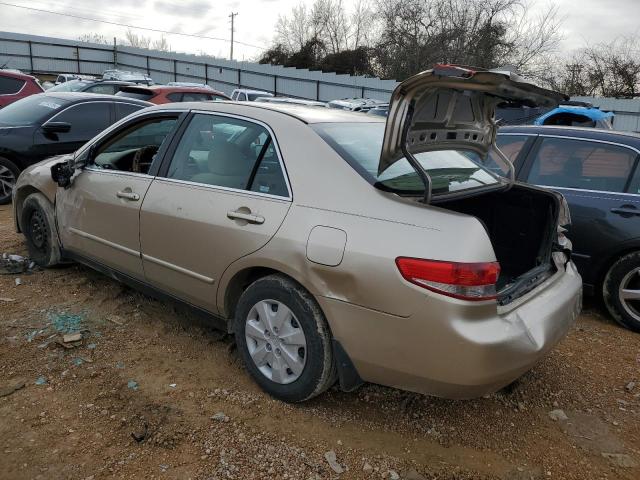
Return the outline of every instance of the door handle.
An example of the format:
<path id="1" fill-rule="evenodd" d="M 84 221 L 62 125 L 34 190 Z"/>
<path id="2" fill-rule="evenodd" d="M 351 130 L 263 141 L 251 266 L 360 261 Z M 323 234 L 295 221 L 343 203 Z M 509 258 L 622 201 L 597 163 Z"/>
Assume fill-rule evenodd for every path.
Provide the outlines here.
<path id="1" fill-rule="evenodd" d="M 136 193 L 128 191 L 118 191 L 116 194 L 117 197 L 133 201 L 138 201 L 141 197 Z"/>
<path id="2" fill-rule="evenodd" d="M 640 210 L 637 209 L 637 207 L 630 205 L 624 205 L 620 207 L 611 208 L 610 212 L 624 216 L 622 217 L 640 216 Z"/>
<path id="3" fill-rule="evenodd" d="M 252 214 L 250 213 L 246 213 L 238 211 L 229 211 L 226 216 L 230 219 L 246 220 L 248 223 L 257 224 L 264 224 L 265 218 L 261 216 Z"/>

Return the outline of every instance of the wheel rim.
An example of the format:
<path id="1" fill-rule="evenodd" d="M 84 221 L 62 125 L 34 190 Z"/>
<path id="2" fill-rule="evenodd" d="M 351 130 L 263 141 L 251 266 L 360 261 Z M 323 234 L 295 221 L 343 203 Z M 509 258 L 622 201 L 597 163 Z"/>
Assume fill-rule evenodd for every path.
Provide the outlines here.
<path id="1" fill-rule="evenodd" d="M 46 221 L 42 212 L 36 209 L 31 215 L 29 224 L 30 238 L 31 241 L 34 246 L 39 252 L 46 253 L 48 242 L 48 234 Z"/>
<path id="2" fill-rule="evenodd" d="M 292 383 L 299 378 L 305 368 L 307 345 L 303 329 L 293 313 L 287 306 L 280 302 L 273 300 L 261 300 L 252 307 L 245 322 L 245 337 L 249 354 L 253 362 L 264 376 L 275 383 L 284 384 Z"/>
<path id="3" fill-rule="evenodd" d="M 12 193 L 13 188 L 16 182 L 16 177 L 12 170 L 0 164 L 0 198 L 9 197 Z"/>
<path id="4" fill-rule="evenodd" d="M 621 304 L 626 312 L 637 321 L 640 321 L 640 267 L 632 270 L 625 275 L 619 285 L 618 293 Z"/>

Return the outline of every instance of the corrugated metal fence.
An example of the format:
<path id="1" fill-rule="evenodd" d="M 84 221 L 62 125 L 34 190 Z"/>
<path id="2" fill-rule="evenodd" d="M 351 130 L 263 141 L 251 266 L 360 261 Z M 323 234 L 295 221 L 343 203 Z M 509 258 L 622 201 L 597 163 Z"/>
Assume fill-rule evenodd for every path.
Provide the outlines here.
<path id="1" fill-rule="evenodd" d="M 391 80 L 319 72 L 296 68 L 226 60 L 212 57 L 91 43 L 5 32 L 0 32 L 0 67 L 17 69 L 38 74 L 76 73 L 100 76 L 104 70 L 115 68 L 145 72 L 158 83 L 177 81 L 205 83 L 228 94 L 235 88 L 250 88 L 268 91 L 278 95 L 325 101 L 341 98 L 356 97 L 372 98 L 387 101 L 398 82 Z"/>

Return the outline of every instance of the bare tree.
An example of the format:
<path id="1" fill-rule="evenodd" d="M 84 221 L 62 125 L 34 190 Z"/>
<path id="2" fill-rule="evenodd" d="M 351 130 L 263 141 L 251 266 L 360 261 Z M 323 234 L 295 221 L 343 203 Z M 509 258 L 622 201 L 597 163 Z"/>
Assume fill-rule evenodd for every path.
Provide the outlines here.
<path id="1" fill-rule="evenodd" d="M 159 38 L 161 39 L 154 40 L 150 37 L 145 36 L 141 34 L 137 34 L 130 29 L 128 29 L 125 34 L 126 45 L 137 48 L 148 49 L 152 48 L 153 49 L 163 51 L 170 51 L 170 46 L 164 35 Z"/>
<path id="2" fill-rule="evenodd" d="M 84 42 L 102 44 L 110 44 L 114 41 L 110 39 L 101 34 L 95 33 L 91 33 L 89 34 L 83 34 L 78 37 L 78 40 Z"/>

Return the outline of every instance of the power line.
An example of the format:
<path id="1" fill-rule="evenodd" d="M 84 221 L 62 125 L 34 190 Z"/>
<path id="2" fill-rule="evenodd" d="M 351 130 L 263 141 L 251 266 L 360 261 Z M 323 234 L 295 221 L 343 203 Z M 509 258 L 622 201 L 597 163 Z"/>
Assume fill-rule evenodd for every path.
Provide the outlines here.
<path id="1" fill-rule="evenodd" d="M 58 12 L 8 3 L 0 1 L 0 5 L 8 6 L 22 9 L 72 18 L 108 24 L 118 26 L 167 34 L 170 35 L 176 35 L 188 37 L 220 41 L 229 42 L 229 39 L 201 35 L 173 32 L 164 30 L 138 26 L 117 22 L 87 17 L 65 13 Z M 254 48 L 265 50 L 265 47 L 242 42 L 236 40 L 235 43 Z"/>

